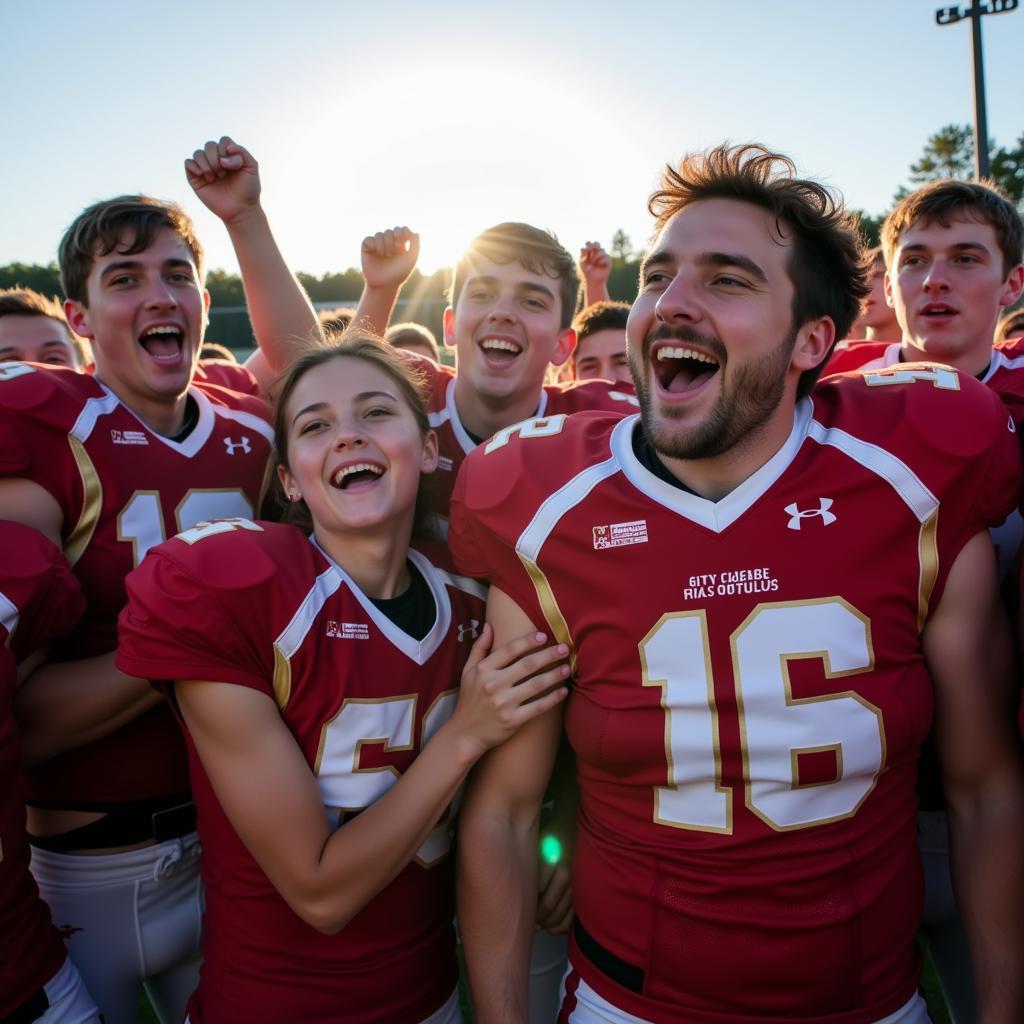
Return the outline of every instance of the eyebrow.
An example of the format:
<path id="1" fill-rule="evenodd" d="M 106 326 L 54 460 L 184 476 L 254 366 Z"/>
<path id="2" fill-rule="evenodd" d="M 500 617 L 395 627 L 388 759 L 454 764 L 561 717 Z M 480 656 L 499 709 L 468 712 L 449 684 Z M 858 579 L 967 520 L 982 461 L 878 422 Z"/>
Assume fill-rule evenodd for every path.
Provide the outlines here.
<path id="1" fill-rule="evenodd" d="M 137 260 L 124 260 L 112 263 L 103 268 L 101 273 L 101 277 L 105 278 L 112 273 L 127 270 L 136 270 L 142 267 L 142 262 Z M 164 268 L 183 268 L 194 269 L 194 265 L 189 260 L 178 258 L 172 258 L 165 261 L 163 265 Z"/>
<path id="2" fill-rule="evenodd" d="M 970 251 L 977 251 L 989 254 L 991 251 L 988 246 L 979 241 L 956 242 L 948 248 L 955 252 Z M 904 253 L 908 252 L 915 253 L 928 252 L 932 251 L 936 248 L 941 249 L 945 247 L 941 246 L 935 247 L 925 245 L 922 243 L 913 243 L 900 247 L 900 253 Z"/>
<path id="3" fill-rule="evenodd" d="M 363 391 L 353 397 L 356 402 L 380 398 L 384 398 L 389 399 L 397 403 L 398 401 L 397 397 L 389 392 L 377 390 Z M 302 415 L 320 410 L 325 408 L 329 408 L 329 403 L 325 401 L 320 401 L 311 404 L 299 410 L 294 416 L 291 423 L 294 424 Z"/>
<path id="4" fill-rule="evenodd" d="M 709 267 L 734 267 L 745 271 L 763 284 L 768 284 L 768 279 L 763 269 L 753 260 L 741 254 L 712 251 L 699 254 L 695 260 L 696 266 Z M 643 260 L 641 267 L 641 275 L 645 274 L 649 267 L 674 263 L 672 255 L 667 250 L 661 250 L 653 253 Z"/>
<path id="5" fill-rule="evenodd" d="M 535 292 L 540 293 L 554 300 L 556 295 L 552 290 L 538 282 L 528 281 L 516 282 L 515 289 L 520 292 Z M 495 276 L 479 275 L 467 279 L 464 289 L 474 284 L 482 284 L 491 287 L 497 287 L 500 283 Z"/>

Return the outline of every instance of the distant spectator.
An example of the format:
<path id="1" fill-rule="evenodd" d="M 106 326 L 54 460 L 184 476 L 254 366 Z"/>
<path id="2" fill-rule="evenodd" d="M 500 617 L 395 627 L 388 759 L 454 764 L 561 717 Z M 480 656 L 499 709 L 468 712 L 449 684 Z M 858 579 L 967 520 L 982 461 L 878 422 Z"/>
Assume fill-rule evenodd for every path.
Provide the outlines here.
<path id="1" fill-rule="evenodd" d="M 857 322 L 862 331 L 864 340 L 880 342 L 899 342 L 902 338 L 902 333 L 893 307 L 888 304 L 885 293 L 885 283 L 886 265 L 881 246 L 877 246 L 866 254 L 871 263 L 867 278 L 871 290 L 862 303 L 861 312 Z"/>
<path id="2" fill-rule="evenodd" d="M 215 342 L 204 341 L 199 354 L 200 361 L 214 359 L 237 363 L 238 361 L 232 350 L 226 346 Z"/>
<path id="3" fill-rule="evenodd" d="M 405 349 L 427 357 L 436 362 L 440 362 L 440 356 L 438 344 L 434 335 L 427 327 L 414 322 L 405 322 L 391 325 L 385 332 L 384 336 L 385 340 L 395 347 Z"/>
<path id="4" fill-rule="evenodd" d="M 331 309 L 320 310 L 317 315 L 321 328 L 325 331 L 340 333 L 347 329 L 352 323 L 354 312 L 353 308 L 343 307 L 338 307 Z"/>
<path id="5" fill-rule="evenodd" d="M 630 307 L 626 302 L 600 301 L 586 308 L 575 316 L 573 323 L 577 341 L 572 356 L 572 364 L 576 379 L 602 378 L 613 381 L 632 382 L 626 351 L 625 329 Z"/>
<path id="6" fill-rule="evenodd" d="M 997 327 L 995 338 L 996 342 L 1005 341 L 1024 337 L 1024 309 L 1018 309 L 1007 314 L 1001 319 Z"/>
<path id="7" fill-rule="evenodd" d="M 78 338 L 68 325 L 62 306 L 57 300 L 27 288 L 0 289 L 0 361 L 22 361 L 67 367 L 82 371 L 91 360 L 91 355 L 83 339 Z"/>

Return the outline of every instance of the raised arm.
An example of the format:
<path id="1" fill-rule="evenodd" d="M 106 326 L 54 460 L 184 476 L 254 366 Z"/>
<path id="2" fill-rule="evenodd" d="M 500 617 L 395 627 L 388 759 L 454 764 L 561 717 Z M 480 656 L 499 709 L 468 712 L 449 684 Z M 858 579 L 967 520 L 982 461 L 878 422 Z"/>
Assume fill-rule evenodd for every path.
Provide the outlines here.
<path id="1" fill-rule="evenodd" d="M 217 797 L 242 840 L 288 904 L 308 923 L 326 933 L 336 933 L 401 871 L 442 816 L 470 767 L 486 750 L 510 736 L 520 725 L 548 711 L 564 698 L 565 666 L 551 664 L 564 658 L 564 648 L 539 648 L 545 637 L 534 632 L 488 653 L 493 632 L 485 630 L 466 665 L 456 711 L 430 740 L 411 766 L 383 796 L 333 833 L 329 829 L 315 778 L 270 696 L 241 686 L 190 681 L 175 685 L 180 707 Z"/>
<path id="2" fill-rule="evenodd" d="M 216 142 L 210 141 L 184 162 L 188 182 L 204 205 L 224 222 L 239 262 L 250 316 L 263 359 L 249 365 L 266 392 L 272 377 L 280 373 L 299 355 L 322 341 L 318 320 L 306 294 L 285 263 L 272 233 L 260 200 L 261 184 L 257 162 L 247 150 L 226 136 Z"/>
<path id="3" fill-rule="evenodd" d="M 528 963 L 537 905 L 537 849 L 540 806 L 556 755 L 563 717 L 560 705 L 526 724 L 514 737 L 484 757 L 473 772 L 459 819 L 458 867 L 457 880 L 460 930 L 470 981 L 475 1017 L 478 1024 L 525 1024 L 528 1014 Z M 533 626 L 525 614 L 508 596 L 492 585 L 488 603 L 488 619 L 495 631 L 495 641 L 521 634 Z"/>
<path id="4" fill-rule="evenodd" d="M 580 251 L 579 267 L 584 283 L 584 308 L 601 301 L 610 301 L 610 294 L 607 287 L 607 283 L 612 267 L 611 258 L 598 242 L 588 241 Z"/>
<path id="5" fill-rule="evenodd" d="M 418 259 L 420 243 L 418 234 L 403 226 L 386 230 L 364 238 L 361 248 L 361 263 L 365 286 L 353 319 L 353 325 L 378 335 L 383 335 L 388 326 L 401 288 L 415 268 Z"/>
<path id="6" fill-rule="evenodd" d="M 988 534 L 978 534 L 964 547 L 952 568 L 939 606 L 928 623 L 923 637 L 924 651 L 934 683 L 936 703 L 935 732 L 947 796 L 954 886 L 967 933 L 979 1005 L 979 1024 L 1007 1024 L 1024 1020 L 1024 784 L 1011 696 L 1012 648 L 1004 612 L 998 596 L 996 564 Z"/>

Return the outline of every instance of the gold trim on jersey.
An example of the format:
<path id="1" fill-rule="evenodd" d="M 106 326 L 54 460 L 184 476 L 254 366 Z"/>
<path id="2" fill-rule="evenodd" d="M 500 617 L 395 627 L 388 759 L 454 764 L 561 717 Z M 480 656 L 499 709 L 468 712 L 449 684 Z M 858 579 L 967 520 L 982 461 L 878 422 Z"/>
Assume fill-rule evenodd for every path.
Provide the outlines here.
<path id="1" fill-rule="evenodd" d="M 559 607 L 552 588 L 545 574 L 538 565 L 517 548 L 517 554 L 533 583 L 540 607 L 550 630 L 557 642 L 566 644 L 569 648 L 569 664 L 571 671 L 575 673 L 576 663 L 576 652 L 567 623 Z"/>
<path id="2" fill-rule="evenodd" d="M 272 679 L 275 701 L 282 713 L 287 706 L 290 699 L 292 682 L 290 661 L 275 641 L 273 646 L 274 658 L 273 681 Z"/>
<path id="3" fill-rule="evenodd" d="M 820 746 L 798 747 L 790 749 L 791 769 L 794 789 L 804 789 L 830 785 L 842 779 L 844 770 L 843 765 L 842 743 L 835 743 Z M 800 782 L 799 758 L 804 755 L 833 752 L 835 756 L 835 774 L 832 779 L 815 782 Z"/>
<path id="4" fill-rule="evenodd" d="M 918 633 L 922 632 L 928 619 L 930 601 L 939 570 L 939 560 L 937 540 L 938 510 L 937 507 L 921 525 L 919 533 L 919 555 L 920 571 L 917 622 Z"/>
<path id="5" fill-rule="evenodd" d="M 82 442 L 75 437 L 68 435 L 68 442 L 79 474 L 83 489 L 83 502 L 79 519 L 63 546 L 65 555 L 72 566 L 82 557 L 91 540 L 99 520 L 103 498 L 103 490 L 100 478 Z"/>

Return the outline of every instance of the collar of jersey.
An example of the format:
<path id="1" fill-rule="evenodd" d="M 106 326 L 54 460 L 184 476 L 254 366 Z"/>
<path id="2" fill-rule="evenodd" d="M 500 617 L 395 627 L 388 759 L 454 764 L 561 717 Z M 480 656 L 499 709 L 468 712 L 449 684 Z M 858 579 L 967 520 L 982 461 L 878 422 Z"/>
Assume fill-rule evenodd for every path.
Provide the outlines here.
<path id="1" fill-rule="evenodd" d="M 683 517 L 713 532 L 720 533 L 737 521 L 761 498 L 791 464 L 807 435 L 812 418 L 813 407 L 810 397 L 805 397 L 796 404 L 793 426 L 787 440 L 769 460 L 741 484 L 720 500 L 715 502 L 678 488 L 660 479 L 643 466 L 634 454 L 632 447 L 632 431 L 639 427 L 639 414 L 622 419 L 613 430 L 610 442 L 611 450 L 627 479 L 647 497 Z"/>
<path id="2" fill-rule="evenodd" d="M 451 606 L 444 580 L 425 556 L 413 549 L 409 549 L 408 557 L 422 574 L 434 599 L 436 614 L 434 624 L 422 640 L 418 640 L 403 631 L 376 607 L 344 569 L 328 554 L 311 533 L 309 540 L 339 576 L 365 612 L 384 636 L 399 650 L 418 665 L 423 665 L 437 650 L 451 625 Z"/>
<path id="3" fill-rule="evenodd" d="M 110 401 L 114 402 L 136 420 L 149 437 L 159 441 L 178 453 L 186 457 L 192 457 L 206 444 L 213 430 L 215 419 L 213 408 L 208 398 L 200 389 L 190 386 L 187 393 L 196 401 L 198 413 L 194 428 L 183 441 L 177 442 L 156 432 L 145 423 L 101 381 L 96 380 L 97 385 L 101 388 Z"/>

